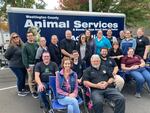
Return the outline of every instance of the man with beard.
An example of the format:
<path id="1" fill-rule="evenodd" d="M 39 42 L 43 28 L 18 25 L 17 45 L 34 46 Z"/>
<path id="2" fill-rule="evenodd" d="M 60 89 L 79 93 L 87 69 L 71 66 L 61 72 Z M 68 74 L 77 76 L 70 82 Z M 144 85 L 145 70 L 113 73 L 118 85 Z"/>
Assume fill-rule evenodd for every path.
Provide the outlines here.
<path id="1" fill-rule="evenodd" d="M 118 88 L 120 92 L 121 91 L 124 85 L 124 79 L 119 75 L 117 75 L 118 71 L 119 71 L 119 69 L 114 59 L 108 57 L 108 49 L 106 48 L 102 48 L 100 52 L 101 64 L 102 65 L 103 65 L 109 68 L 109 72 L 113 75 L 117 90 Z"/>
<path id="2" fill-rule="evenodd" d="M 110 73 L 109 72 L 109 68 L 106 67 L 102 65 L 100 67 L 100 58 L 99 56 L 94 54 L 91 58 L 91 66 L 86 69 L 83 74 L 83 81 L 84 85 L 91 88 L 91 98 L 93 102 L 93 108 L 95 113 L 103 113 L 103 104 L 104 98 L 106 98 L 114 102 L 115 104 L 115 106 L 114 113 L 125 113 L 125 99 L 123 95 L 115 88 L 114 83 L 114 76 Z"/>

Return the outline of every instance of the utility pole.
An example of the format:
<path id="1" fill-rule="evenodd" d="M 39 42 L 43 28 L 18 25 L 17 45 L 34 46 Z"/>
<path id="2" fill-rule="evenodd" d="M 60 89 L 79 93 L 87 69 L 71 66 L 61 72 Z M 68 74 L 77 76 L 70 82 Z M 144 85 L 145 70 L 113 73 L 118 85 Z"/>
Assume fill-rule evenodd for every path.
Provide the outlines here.
<path id="1" fill-rule="evenodd" d="M 89 0 L 89 12 L 92 12 L 92 0 Z"/>

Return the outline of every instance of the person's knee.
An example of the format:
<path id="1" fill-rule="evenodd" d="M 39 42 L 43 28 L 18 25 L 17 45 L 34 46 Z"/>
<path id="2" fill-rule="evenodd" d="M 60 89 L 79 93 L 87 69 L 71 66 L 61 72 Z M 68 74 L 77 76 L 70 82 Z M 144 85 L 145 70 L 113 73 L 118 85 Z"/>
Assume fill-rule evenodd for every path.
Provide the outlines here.
<path id="1" fill-rule="evenodd" d="M 124 85 L 124 79 L 118 75 L 116 75 L 115 80 L 116 87 L 120 90 L 118 91 L 121 91 Z"/>
<path id="2" fill-rule="evenodd" d="M 76 98 L 72 98 L 71 102 L 72 100 L 72 104 L 77 105 L 78 105 L 78 100 Z"/>
<path id="3" fill-rule="evenodd" d="M 137 82 L 141 84 L 143 84 L 145 81 L 145 79 L 141 77 L 137 78 L 139 79 L 136 79 Z"/>
<path id="4" fill-rule="evenodd" d="M 121 103 L 124 104 L 125 102 L 125 98 L 122 94 L 118 96 L 120 97 L 117 98 L 117 100 L 121 105 Z"/>

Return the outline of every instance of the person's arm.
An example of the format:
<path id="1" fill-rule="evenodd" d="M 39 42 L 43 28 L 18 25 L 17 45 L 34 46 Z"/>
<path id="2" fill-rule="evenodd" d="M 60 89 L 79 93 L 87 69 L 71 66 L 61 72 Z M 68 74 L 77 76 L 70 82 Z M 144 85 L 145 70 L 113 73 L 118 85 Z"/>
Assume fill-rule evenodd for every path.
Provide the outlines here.
<path id="1" fill-rule="evenodd" d="M 35 81 L 38 85 L 38 89 L 40 92 L 45 90 L 45 87 L 41 81 L 40 76 L 39 65 L 38 63 L 35 67 Z"/>
<path id="2" fill-rule="evenodd" d="M 150 45 L 148 45 L 145 47 L 144 56 L 143 54 L 143 59 L 146 60 L 147 58 L 148 53 L 150 50 Z"/>
<path id="3" fill-rule="evenodd" d="M 4 55 L 4 57 L 8 60 L 10 60 L 14 53 L 14 46 L 10 46 L 10 48 L 9 46 Z"/>
<path id="4" fill-rule="evenodd" d="M 28 58 L 26 46 L 24 46 L 22 52 L 22 59 L 23 63 L 27 70 L 29 67 Z"/>
<path id="5" fill-rule="evenodd" d="M 117 75 L 117 74 L 119 70 L 118 66 L 115 66 L 112 74 L 113 74 L 113 76 Z"/>
<path id="6" fill-rule="evenodd" d="M 61 49 L 61 53 L 65 56 L 67 56 L 71 58 L 73 58 L 73 55 L 69 53 L 64 49 Z"/>
<path id="7" fill-rule="evenodd" d="M 145 66 L 145 62 L 142 58 L 141 61 L 140 59 L 141 63 L 139 66 L 140 67 L 144 67 Z"/>
<path id="8" fill-rule="evenodd" d="M 112 77 L 110 78 L 109 79 L 107 82 L 109 86 L 111 84 L 114 83 L 114 78 Z"/>
<path id="9" fill-rule="evenodd" d="M 131 67 L 126 67 L 125 64 L 121 64 L 121 69 L 124 71 L 128 71 L 132 69 Z"/>
<path id="10" fill-rule="evenodd" d="M 133 39 L 133 43 L 132 48 L 135 49 L 136 49 L 137 44 L 135 39 Z"/>

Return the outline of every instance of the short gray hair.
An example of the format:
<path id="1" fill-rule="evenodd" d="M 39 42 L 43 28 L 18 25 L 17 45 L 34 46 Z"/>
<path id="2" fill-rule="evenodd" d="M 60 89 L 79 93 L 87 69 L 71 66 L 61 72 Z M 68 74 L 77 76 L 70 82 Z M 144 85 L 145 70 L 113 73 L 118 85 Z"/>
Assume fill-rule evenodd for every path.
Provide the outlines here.
<path id="1" fill-rule="evenodd" d="M 98 58 L 100 61 L 100 59 L 99 55 L 95 54 L 94 53 L 91 57 L 91 61 Z"/>

